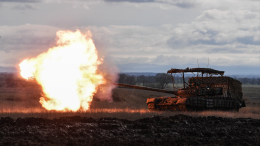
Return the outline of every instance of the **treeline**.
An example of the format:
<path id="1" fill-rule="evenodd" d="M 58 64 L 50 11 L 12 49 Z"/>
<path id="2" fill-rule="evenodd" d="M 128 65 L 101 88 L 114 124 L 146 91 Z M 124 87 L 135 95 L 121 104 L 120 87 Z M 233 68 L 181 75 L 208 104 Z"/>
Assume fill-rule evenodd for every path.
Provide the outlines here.
<path id="1" fill-rule="evenodd" d="M 146 86 L 147 87 L 158 88 L 162 89 L 166 88 L 169 84 L 170 83 L 172 83 L 172 79 L 170 75 L 165 73 L 159 73 L 154 76 L 148 76 L 140 75 L 134 76 L 136 75 L 120 74 L 118 76 L 118 83 L 134 85 Z M 27 80 L 14 73 L 0 73 L 0 87 L 40 87 L 40 85 L 34 80 L 36 79 L 31 79 Z M 238 77 L 233 77 L 233 78 L 238 80 L 243 84 L 260 85 L 260 78 L 256 78 Z M 174 82 L 177 84 L 183 84 L 182 77 L 180 76 L 175 76 L 175 78 Z M 188 81 L 190 77 L 186 76 L 188 77 L 185 77 L 185 82 L 189 82 Z"/>
<path id="2" fill-rule="evenodd" d="M 30 87 L 37 88 L 41 86 L 36 82 L 36 80 L 34 79 L 30 79 L 28 80 L 23 78 L 16 74 L 12 73 L 0 73 L 0 87 Z"/>
<path id="3" fill-rule="evenodd" d="M 154 76 L 149 76 L 139 75 L 139 76 L 124 74 L 119 74 L 119 77 L 118 82 L 123 84 L 138 85 L 150 87 L 158 87 L 158 83 L 159 84 L 163 82 L 167 82 L 167 84 L 172 83 L 172 78 L 170 74 L 162 73 L 158 73 Z M 175 76 L 174 79 L 174 83 L 177 84 L 183 84 L 183 78 L 180 76 Z M 190 77 L 185 77 L 185 82 L 189 82 L 188 81 Z"/>
<path id="4" fill-rule="evenodd" d="M 119 83 L 133 85 L 137 85 L 144 86 L 148 87 L 157 88 L 163 89 L 167 87 L 168 83 L 170 83 L 172 79 L 170 75 L 165 73 L 159 73 L 154 76 L 146 76 L 142 75 L 138 76 L 123 74 L 119 74 L 118 84 Z"/>
<path id="5" fill-rule="evenodd" d="M 159 85 L 163 83 L 163 81 L 166 85 L 166 86 L 170 83 L 172 83 L 172 79 L 170 75 L 165 73 L 159 73 L 154 76 L 150 76 L 138 75 L 137 76 L 133 75 L 123 74 L 119 74 L 119 77 L 118 82 L 124 84 L 137 85 L 151 87 L 161 88 L 164 87 Z M 249 78 L 243 77 L 241 78 L 237 77 L 233 77 L 233 78 L 238 80 L 243 84 L 260 85 L 260 78 Z M 176 84 L 183 84 L 183 80 L 181 76 L 175 76 L 174 79 L 175 79 L 174 82 Z M 189 78 L 188 76 L 184 78 L 186 83 L 188 83 Z M 161 76 L 165 76 L 166 77 L 165 80 L 161 81 L 160 81 L 163 77 Z"/>
<path id="6" fill-rule="evenodd" d="M 238 80 L 243 84 L 249 84 L 256 85 L 260 85 L 260 78 L 250 78 L 242 77 L 244 78 L 235 77 L 233 78 Z"/>

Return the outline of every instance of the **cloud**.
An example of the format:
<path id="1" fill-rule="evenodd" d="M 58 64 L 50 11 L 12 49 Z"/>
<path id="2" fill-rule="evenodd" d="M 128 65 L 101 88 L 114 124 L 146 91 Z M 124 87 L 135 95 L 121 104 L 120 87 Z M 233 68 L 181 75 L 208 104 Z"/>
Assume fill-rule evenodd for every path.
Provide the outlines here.
<path id="1" fill-rule="evenodd" d="M 255 27 L 253 22 L 249 25 L 250 22 L 237 27 L 233 25 L 233 18 L 229 22 L 221 17 L 221 22 L 223 19 L 223 25 L 231 24 L 231 26 L 220 26 L 219 22 L 214 17 L 212 25 L 207 23 L 204 18 L 200 21 L 198 17 L 194 22 L 176 25 L 166 24 L 159 26 L 150 26 L 124 25 L 126 26 L 119 25 L 101 26 L 75 27 L 83 32 L 89 29 L 93 35 L 94 42 L 100 54 L 105 57 L 106 60 L 110 60 L 116 64 L 142 63 L 146 63 L 164 65 L 168 65 L 173 63 L 182 64 L 192 62 L 196 62 L 197 58 L 207 60 L 209 56 L 213 63 L 224 65 L 226 62 L 221 63 L 213 60 L 217 60 L 221 57 L 223 58 L 218 60 L 228 60 L 229 63 L 233 65 L 244 64 L 257 65 L 260 51 L 259 48 L 259 44 L 255 43 L 258 39 L 256 31 L 259 31 L 259 27 Z M 0 32 L 1 36 L 0 43 L 0 51 L 2 50 L 0 57 L 4 57 L 0 61 L 0 63 L 8 58 L 4 56 L 13 56 L 15 58 L 22 58 L 36 55 L 55 45 L 56 31 L 61 29 L 50 26 L 38 25 L 26 24 L 28 25 L 12 26 L 0 26 Z M 235 61 L 239 57 L 241 62 Z M 30 52 L 29 55 L 24 52 Z M 220 37 L 226 37 L 224 39 Z"/>
<path id="2" fill-rule="evenodd" d="M 108 53 L 108 56 L 117 64 L 145 63 L 165 65 L 173 63 L 181 64 L 194 62 L 198 59 L 207 61 L 208 57 L 212 60 L 212 64 L 219 65 L 227 65 L 226 62 L 230 65 L 248 64 L 256 66 L 258 65 L 259 61 L 259 29 L 254 19 L 258 16 L 253 13 L 253 19 L 245 19 L 245 17 L 241 17 L 240 20 L 236 17 L 236 11 L 229 12 L 217 10 L 213 10 L 214 12 L 227 13 L 228 15 L 220 16 L 211 14 L 211 21 L 207 20 L 206 16 L 204 12 L 193 22 L 189 23 L 184 23 L 177 25 L 166 24 L 159 26 L 133 26 L 135 25 L 123 26 L 113 25 L 105 27 L 101 27 L 91 26 L 87 28 L 92 31 L 95 43 L 96 44 L 102 43 Z M 238 19 L 241 23 L 235 24 Z M 240 12 L 243 14 L 249 12 Z"/>
<path id="3" fill-rule="evenodd" d="M 49 50 L 47 49 L 55 45 L 55 43 L 56 31 L 60 29 L 55 27 L 49 26 L 39 25 L 25 24 L 27 25 L 11 26 L 0 26 L 0 36 L 1 34 L 0 43 L 0 66 L 12 66 L 16 65 L 20 61 L 28 57 L 34 57 L 39 54 L 43 52 Z"/>
<path id="4" fill-rule="evenodd" d="M 47 25 L 34 25 L 30 24 L 14 26 L 11 22 L 6 22 L 6 26 L 0 26 L 0 34 L 2 37 L 0 40 L 0 64 L 13 65 L 15 61 L 39 54 L 55 44 L 56 31 L 61 28 L 52 27 L 53 23 L 49 23 L 44 20 L 53 20 L 61 21 L 59 25 L 64 29 L 68 29 L 72 30 L 79 29 L 83 30 L 90 29 L 93 34 L 94 42 L 100 54 L 117 64 L 121 65 L 135 63 L 142 63 L 162 65 L 193 63 L 198 59 L 202 62 L 210 58 L 212 64 L 217 65 L 231 65 L 237 65 L 241 64 L 245 65 L 256 66 L 259 64 L 259 51 L 260 32 L 259 19 L 260 17 L 254 2 L 248 2 L 241 0 L 233 1 L 235 0 L 217 1 L 210 0 L 180 1 L 175 0 L 153 1 L 125 1 L 121 3 L 112 0 L 101 3 L 97 6 L 89 5 L 89 13 L 93 14 L 93 19 L 88 19 L 84 13 L 80 13 L 79 8 L 84 6 L 85 1 L 66 1 L 65 5 L 54 2 L 62 8 L 65 6 L 75 6 L 77 13 L 73 10 L 62 13 L 67 18 L 57 17 L 63 15 L 44 16 L 42 12 L 38 13 L 46 19 L 36 20 L 37 16 L 27 21 L 36 24 L 43 23 Z M 153 9 L 155 5 L 174 5 L 177 7 L 189 8 L 189 4 L 196 8 L 190 10 L 182 9 L 161 11 Z M 168 17 L 165 19 L 157 19 L 172 12 L 183 17 L 182 13 L 190 18 L 184 20 L 179 20 L 180 17 Z M 138 8 L 133 10 L 129 5 L 149 5 L 143 9 Z M 114 12 L 107 15 L 103 14 L 113 10 L 109 8 L 113 8 Z M 177 21 L 165 21 L 169 18 L 173 18 Z M 101 24 L 94 22 L 96 20 L 105 22 Z M 116 3 L 107 7 L 107 3 Z M 48 5 L 52 5 L 53 1 L 49 1 Z M 194 15 L 186 14 L 194 11 Z M 79 15 L 79 13 L 84 15 L 84 18 Z M 12 6 L 18 3 L 11 3 Z M 108 10 L 104 10 L 105 6 Z M 119 14 L 120 10 L 124 10 Z M 127 15 L 130 13 L 135 15 Z M 111 17 L 118 19 L 117 21 Z M 202 4 L 199 7 L 198 3 Z M 65 15 L 70 13 L 72 15 Z"/>
<path id="5" fill-rule="evenodd" d="M 259 24 L 260 14 L 256 12 L 252 12 L 247 10 L 226 11 L 214 9 L 212 10 L 206 10 L 191 23 L 189 24 L 180 24 L 175 30 L 172 37 L 168 41 L 168 45 L 172 47 L 180 46 L 179 47 L 196 45 L 200 44 L 209 45 L 221 45 L 232 44 L 255 45 L 259 45 L 259 40 L 260 42 L 259 35 L 260 29 Z"/>
<path id="6" fill-rule="evenodd" d="M 197 66 L 197 59 L 198 59 L 200 67 L 207 67 L 208 61 L 209 58 L 210 65 L 221 66 L 244 65 L 242 66 L 258 66 L 257 62 L 257 58 L 251 58 L 246 60 L 242 58 L 236 57 L 221 56 L 215 55 L 213 58 L 212 56 L 206 57 L 202 57 L 194 55 L 191 55 L 181 56 L 177 54 L 175 55 L 161 55 L 163 54 L 148 58 L 142 57 L 137 57 L 117 58 L 120 63 L 116 62 L 119 66 L 123 66 L 125 64 L 151 64 L 165 66 L 169 66 L 169 65 L 173 67 L 176 66 L 182 66 L 186 64 L 187 64 L 191 67 L 193 67 Z M 254 61 L 257 63 L 252 63 Z"/>
<path id="7" fill-rule="evenodd" d="M 195 6 L 195 4 L 190 2 L 179 2 L 174 4 L 177 6 L 183 8 L 191 8 Z"/>
<path id="8" fill-rule="evenodd" d="M 43 1 L 41 0 L 0 0 L 0 2 L 12 2 L 25 3 L 38 3 Z"/>
<path id="9" fill-rule="evenodd" d="M 156 0 L 103 0 L 106 2 L 125 2 L 138 3 L 145 3 L 152 2 L 156 2 Z"/>
<path id="10" fill-rule="evenodd" d="M 52 44 L 55 40 L 56 35 L 55 35 L 57 30 L 59 30 L 60 29 L 51 26 L 37 25 L 25 24 L 27 25 L 13 26 L 0 26 L 1 42 L 1 44 L 5 46 L 5 50 L 26 50 L 32 48 L 31 46 L 37 46 L 48 45 Z"/>
<path id="11" fill-rule="evenodd" d="M 151 73 L 166 73 L 169 69 L 174 68 L 183 69 L 188 67 L 190 68 L 194 68 L 198 67 L 198 65 L 196 64 L 177 64 L 173 63 L 170 65 L 166 65 L 148 64 L 138 64 L 134 63 L 136 64 L 130 64 L 118 65 L 119 68 L 121 72 L 126 73 L 142 72 Z M 225 71 L 225 75 L 256 75 L 258 78 L 259 76 L 259 68 L 257 68 L 253 66 L 244 65 L 230 66 L 221 66 L 217 65 L 205 64 L 203 65 L 199 64 L 199 68 L 200 67 L 207 67 L 212 68 L 218 70 Z M 194 74 L 195 76 L 197 75 L 195 74 Z"/>
<path id="12" fill-rule="evenodd" d="M 247 36 L 243 37 L 240 37 L 236 38 L 236 41 L 243 44 L 250 45 L 260 45 L 260 41 L 259 40 L 255 40 L 254 37 L 255 36 Z"/>
<path id="13" fill-rule="evenodd" d="M 257 0 L 249 0 L 251 1 L 245 0 L 102 0 L 108 3 L 126 3 L 131 4 L 131 6 L 139 7 L 142 6 L 150 6 L 162 9 L 173 9 L 180 8 L 189 9 L 193 8 L 202 10 L 209 9 L 231 10 L 237 10 L 250 9 L 256 12 L 259 12 L 259 1 Z"/>
<path id="14" fill-rule="evenodd" d="M 152 3 L 159 4 L 170 5 L 182 8 L 190 8 L 194 7 L 196 2 L 195 2 L 191 0 L 182 1 L 180 0 L 104 0 L 105 2 L 120 3 L 125 2 L 132 3 L 143 4 L 141 3 L 152 4 Z"/>
<path id="15" fill-rule="evenodd" d="M 13 9 L 21 10 L 25 10 L 29 9 L 30 10 L 34 10 L 38 9 L 37 6 L 29 4 L 20 4 L 15 6 L 14 5 Z"/>

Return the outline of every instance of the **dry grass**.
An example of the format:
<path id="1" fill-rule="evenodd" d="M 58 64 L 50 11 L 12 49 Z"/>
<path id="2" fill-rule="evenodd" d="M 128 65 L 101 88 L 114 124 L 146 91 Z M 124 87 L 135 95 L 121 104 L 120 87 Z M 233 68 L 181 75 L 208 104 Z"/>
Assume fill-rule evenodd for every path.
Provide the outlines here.
<path id="1" fill-rule="evenodd" d="M 164 116 L 166 117 L 181 114 L 198 117 L 196 116 L 212 116 L 230 118 L 249 118 L 260 119 L 260 113 L 259 115 L 260 108 L 258 107 L 247 107 L 240 110 L 242 111 L 239 112 L 232 112 L 214 111 L 192 112 L 176 112 L 178 111 L 172 112 L 168 111 L 164 112 L 158 112 L 150 111 L 147 109 L 135 109 L 137 110 L 129 109 L 91 109 L 87 111 L 83 112 L 80 111 L 76 112 L 66 112 L 48 111 L 44 110 L 42 111 L 38 109 L 27 109 L 16 111 L 0 111 L 1 118 L 2 117 L 6 117 L 8 116 L 13 118 L 16 119 L 20 117 L 22 118 L 26 117 L 45 118 L 51 119 L 68 116 L 80 116 L 97 118 L 106 117 L 110 117 L 123 119 L 134 120 L 141 118 L 156 116 Z"/>
<path id="2" fill-rule="evenodd" d="M 39 103 L 39 99 L 41 96 L 41 89 L 37 88 L 0 88 L 0 110 L 7 109 L 14 109 L 25 108 L 27 107 L 32 108 L 41 107 L 41 104 Z"/>
<path id="3" fill-rule="evenodd" d="M 91 108 L 94 109 L 98 109 L 102 108 L 102 109 L 106 108 L 110 109 L 113 108 L 126 109 L 124 108 L 131 109 L 147 109 L 147 107 L 146 102 L 147 98 L 153 97 L 168 96 L 175 96 L 171 94 L 169 94 L 142 90 L 129 89 L 125 88 L 117 88 L 113 90 L 113 95 L 114 102 L 100 101 L 93 101 L 91 105 Z"/>
<path id="4" fill-rule="evenodd" d="M 154 112 L 147 110 L 146 99 L 150 97 L 167 96 L 173 96 L 169 94 L 155 92 L 147 91 L 131 89 L 121 88 L 114 89 L 113 96 L 115 100 L 114 102 L 100 101 L 94 101 L 92 102 L 90 110 L 83 112 L 84 111 L 72 112 L 64 112 L 48 111 L 41 107 L 39 100 L 41 93 L 41 89 L 27 88 L 0 88 L 0 117 L 4 117 L 9 116 L 13 118 L 24 117 L 32 117 L 47 118 L 51 119 L 66 116 L 83 116 L 96 118 L 105 117 L 109 117 L 122 118 L 132 120 L 159 115 L 162 116 L 173 116 L 179 114 L 183 114 L 193 116 L 214 116 L 236 118 L 251 118 L 260 119 L 260 101 L 259 97 L 260 93 L 259 91 L 260 87 L 253 87 L 243 86 L 243 91 L 244 95 L 247 105 L 245 108 L 241 108 L 239 112 L 208 111 L 198 112 Z"/>

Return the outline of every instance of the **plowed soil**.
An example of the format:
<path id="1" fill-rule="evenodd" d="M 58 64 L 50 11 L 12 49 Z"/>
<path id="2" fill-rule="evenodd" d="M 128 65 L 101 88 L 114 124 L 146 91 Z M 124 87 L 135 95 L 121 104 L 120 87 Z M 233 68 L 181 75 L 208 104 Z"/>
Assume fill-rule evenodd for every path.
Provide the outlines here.
<path id="1" fill-rule="evenodd" d="M 136 145 L 193 145 L 242 145 L 260 145 L 260 119 L 238 119 L 215 117 L 194 117 L 183 115 L 175 115 L 177 116 L 165 117 L 158 116 L 131 121 L 123 119 L 109 118 L 104 118 L 96 119 L 88 117 L 81 117 L 77 116 L 71 117 L 63 117 L 58 119 L 30 118 L 19 118 L 15 120 L 9 117 L 1 118 L 0 123 L 0 145 L 6 146 L 7 145 L 90 145 L 106 145 L 110 146 L 120 145 L 118 146 L 127 145 L 133 146 Z"/>

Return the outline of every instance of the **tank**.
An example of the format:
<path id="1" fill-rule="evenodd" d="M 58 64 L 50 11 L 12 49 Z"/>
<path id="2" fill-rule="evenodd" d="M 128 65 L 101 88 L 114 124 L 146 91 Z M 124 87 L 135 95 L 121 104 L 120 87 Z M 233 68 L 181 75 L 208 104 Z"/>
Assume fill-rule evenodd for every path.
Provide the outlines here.
<path id="1" fill-rule="evenodd" d="M 243 98 L 242 87 L 242 83 L 239 81 L 230 77 L 224 76 L 224 71 L 220 71 L 209 68 L 188 68 L 184 69 L 172 69 L 167 71 L 167 73 L 171 74 L 173 83 L 173 89 L 169 90 L 159 89 L 133 85 L 121 84 L 116 84 L 116 85 L 130 88 L 160 92 L 174 94 L 173 96 L 167 97 L 162 97 L 148 98 L 146 102 L 150 110 L 164 110 L 183 111 L 218 110 L 230 110 L 239 111 L 239 108 L 246 106 Z M 174 78 L 176 73 L 180 73 L 182 77 L 183 81 L 183 88 L 175 88 L 174 83 L 175 79 Z M 194 76 L 189 78 L 188 83 L 185 82 L 184 73 L 188 72 L 193 73 Z M 198 74 L 196 75 L 194 73 Z"/>

